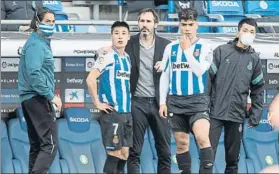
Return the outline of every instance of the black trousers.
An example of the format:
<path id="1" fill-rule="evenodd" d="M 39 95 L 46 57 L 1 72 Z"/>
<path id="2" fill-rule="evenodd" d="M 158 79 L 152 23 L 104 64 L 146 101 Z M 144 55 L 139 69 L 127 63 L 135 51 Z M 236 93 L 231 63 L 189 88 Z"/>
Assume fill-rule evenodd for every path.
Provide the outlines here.
<path id="1" fill-rule="evenodd" d="M 140 173 L 140 158 L 143 145 L 144 141 L 144 136 L 147 129 L 150 125 L 154 138 L 155 142 L 155 147 L 157 152 L 158 158 L 158 162 L 157 173 L 171 173 L 171 163 L 170 140 L 170 128 L 167 122 L 167 119 L 164 119 L 159 116 L 159 110 L 157 102 L 155 98 L 135 97 L 132 100 L 132 106 L 133 128 L 133 147 L 130 149 L 128 161 L 128 173 Z"/>
<path id="2" fill-rule="evenodd" d="M 224 128 L 224 140 L 225 152 L 226 168 L 224 172 L 228 174 L 237 174 L 238 172 L 238 166 L 239 156 L 242 138 L 243 132 L 243 124 L 229 121 L 218 120 L 213 118 L 211 118 L 210 123 L 210 139 L 211 145 L 214 151 L 214 155 L 216 152 L 220 136 L 222 132 L 223 126 Z"/>
<path id="3" fill-rule="evenodd" d="M 57 131 L 56 120 L 54 110 L 48 99 L 42 96 L 36 96 L 21 103 L 25 120 L 26 120 L 29 139 L 30 143 L 29 164 L 29 173 L 47 173 L 56 155 L 57 151 Z"/>

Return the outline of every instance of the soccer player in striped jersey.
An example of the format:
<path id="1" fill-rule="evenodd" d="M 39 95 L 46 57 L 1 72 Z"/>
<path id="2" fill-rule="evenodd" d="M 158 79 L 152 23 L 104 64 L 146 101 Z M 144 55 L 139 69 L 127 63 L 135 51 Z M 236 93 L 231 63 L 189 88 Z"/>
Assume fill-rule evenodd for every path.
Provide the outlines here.
<path id="1" fill-rule="evenodd" d="M 182 172 L 180 173 L 191 173 L 191 159 L 189 151 L 189 132 L 193 133 L 200 149 L 200 173 L 212 173 L 213 161 L 214 157 L 209 138 L 209 130 L 210 126 L 209 117 L 209 97 L 205 94 L 206 86 L 206 81 L 207 71 L 212 61 L 212 50 L 210 44 L 206 40 L 197 37 L 196 33 L 198 28 L 196 9 L 188 8 L 182 10 L 179 14 L 179 26 L 181 33 L 181 37 L 180 39 L 169 44 L 165 50 L 161 68 L 163 71 L 160 80 L 160 116 L 169 119 L 169 122 L 174 134 L 177 146 L 177 152 L 176 156 L 178 167 Z"/>
<path id="2" fill-rule="evenodd" d="M 111 27 L 112 51 L 108 54 L 99 56 L 94 65 L 93 69 L 88 76 L 87 80 L 87 84 L 95 106 L 101 111 L 100 121 L 102 133 L 103 142 L 107 152 L 107 158 L 103 169 L 104 173 L 124 173 L 124 167 L 128 157 L 129 149 L 132 145 L 132 127 L 131 106 L 130 83 L 130 59 L 127 53 L 125 53 L 125 48 L 130 37 L 128 23 L 116 21 Z M 97 91 L 97 79 L 99 79 L 99 87 Z"/>

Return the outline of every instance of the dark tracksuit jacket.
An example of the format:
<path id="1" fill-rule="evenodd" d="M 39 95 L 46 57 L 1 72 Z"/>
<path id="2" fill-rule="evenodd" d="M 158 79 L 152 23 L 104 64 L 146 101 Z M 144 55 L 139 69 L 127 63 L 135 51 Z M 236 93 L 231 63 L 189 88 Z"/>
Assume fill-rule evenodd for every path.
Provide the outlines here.
<path id="1" fill-rule="evenodd" d="M 243 123 L 246 116 L 248 116 L 250 126 L 257 126 L 261 118 L 263 107 L 263 102 L 264 82 L 260 59 L 258 55 L 253 48 L 250 47 L 244 50 L 236 46 L 237 40 L 236 38 L 235 40 L 231 41 L 224 45 L 219 46 L 214 51 L 214 57 L 213 62 L 209 70 L 209 83 L 211 102 L 210 106 L 211 118 L 226 121 L 230 121 L 239 123 Z M 248 112 L 246 112 L 247 101 L 247 97 L 249 94 L 249 89 L 252 103 L 252 106 Z"/>

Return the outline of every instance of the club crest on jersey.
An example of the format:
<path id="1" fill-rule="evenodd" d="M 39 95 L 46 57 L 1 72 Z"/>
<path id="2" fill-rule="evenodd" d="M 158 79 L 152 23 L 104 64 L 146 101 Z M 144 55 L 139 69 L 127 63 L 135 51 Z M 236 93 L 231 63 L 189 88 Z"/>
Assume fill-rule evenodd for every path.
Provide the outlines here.
<path id="1" fill-rule="evenodd" d="M 119 79 L 129 80 L 130 78 L 130 73 L 126 71 L 120 70 L 119 69 L 116 73 L 116 78 Z"/>
<path id="2" fill-rule="evenodd" d="M 188 62 L 177 62 L 179 63 L 174 62 L 173 64 L 172 62 L 172 70 L 175 71 L 190 71 L 191 69 L 191 68 Z"/>
<path id="3" fill-rule="evenodd" d="M 177 54 L 177 52 L 175 51 L 173 51 L 171 56 L 176 56 Z"/>
<path id="4" fill-rule="evenodd" d="M 114 135 L 112 142 L 115 144 L 118 144 L 119 143 L 119 139 L 117 135 Z"/>
<path id="5" fill-rule="evenodd" d="M 200 49 L 195 49 L 194 54 L 193 52 L 194 57 L 199 57 L 200 55 Z"/>

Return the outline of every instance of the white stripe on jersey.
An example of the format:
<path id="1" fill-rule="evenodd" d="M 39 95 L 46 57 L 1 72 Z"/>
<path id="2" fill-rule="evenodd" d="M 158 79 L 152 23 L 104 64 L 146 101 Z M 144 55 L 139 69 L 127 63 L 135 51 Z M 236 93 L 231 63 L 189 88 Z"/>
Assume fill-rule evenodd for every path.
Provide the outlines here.
<path id="1" fill-rule="evenodd" d="M 109 103 L 107 99 L 106 94 L 102 94 L 102 98 L 104 103 Z"/>
<path id="2" fill-rule="evenodd" d="M 193 93 L 193 72 L 192 71 L 188 71 L 188 95 L 192 95 Z"/>
<path id="3" fill-rule="evenodd" d="M 117 103 L 116 99 L 116 95 L 115 82 L 114 77 L 115 79 L 115 70 L 114 72 L 115 66 L 115 62 L 113 66 L 113 67 L 109 72 L 110 83 L 111 87 L 110 89 L 111 95 L 113 102 L 113 103 L 117 104 L 115 106 L 115 110 L 118 110 L 118 104 L 115 103 Z"/>
<path id="4" fill-rule="evenodd" d="M 175 72 L 176 74 L 176 80 L 177 78 L 176 83 L 177 93 L 178 95 L 182 95 L 181 84 L 181 71 L 177 71 Z M 178 46 L 177 57 L 176 56 L 177 61 L 175 62 L 181 62 L 182 60 L 182 50 L 180 46 Z"/>
<path id="5" fill-rule="evenodd" d="M 201 76 L 199 77 L 198 78 L 199 85 L 200 93 L 203 93 L 205 86 L 204 88 L 203 80 L 203 76 Z"/>
<path id="6" fill-rule="evenodd" d="M 121 98 L 122 99 L 123 107 L 122 105 L 124 112 L 127 112 L 126 106 L 127 104 L 127 99 L 126 90 L 125 83 L 125 79 L 121 78 L 123 79 L 119 79 L 121 80 L 121 84 L 122 92 L 123 94 Z M 121 59 L 124 59 L 119 56 L 118 59 L 119 57 L 119 63 L 122 71 L 123 70 L 124 70 L 123 60 Z M 128 65 L 128 62 L 127 63 Z"/>

